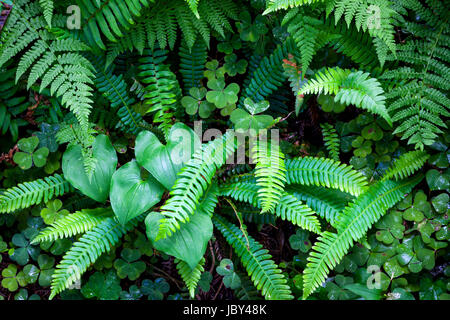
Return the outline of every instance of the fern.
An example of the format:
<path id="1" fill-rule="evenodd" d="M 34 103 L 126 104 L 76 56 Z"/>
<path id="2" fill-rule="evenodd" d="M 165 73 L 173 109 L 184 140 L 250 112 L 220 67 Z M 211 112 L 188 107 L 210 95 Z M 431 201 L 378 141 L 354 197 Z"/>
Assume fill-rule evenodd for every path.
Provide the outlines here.
<path id="1" fill-rule="evenodd" d="M 367 184 L 367 180 L 360 172 L 353 170 L 351 166 L 346 165 L 330 159 L 322 158 L 303 157 L 305 158 L 292 159 L 286 160 L 286 170 L 287 184 L 300 184 L 308 186 L 313 185 L 336 189 L 349 193 L 354 196 L 358 196 L 365 191 Z"/>
<path id="2" fill-rule="evenodd" d="M 106 66 L 100 58 L 91 58 L 96 69 L 96 75 L 95 84 L 99 92 L 103 94 L 111 103 L 112 110 L 117 110 L 117 113 L 121 121 L 121 128 L 124 132 L 136 135 L 142 130 L 142 124 L 143 120 L 141 115 L 133 110 L 131 105 L 135 103 L 135 100 L 129 96 L 127 86 L 121 75 L 117 76 L 113 74 L 113 68 L 109 67 L 105 69 L 102 67 Z"/>
<path id="3" fill-rule="evenodd" d="M 180 275 L 187 287 L 191 298 L 195 298 L 195 290 L 201 277 L 201 275 L 204 271 L 205 258 L 203 258 L 194 269 L 191 269 L 189 265 L 183 261 L 176 259 L 175 261 L 177 269 Z"/>
<path id="4" fill-rule="evenodd" d="M 277 202 L 280 198 L 283 191 L 286 180 L 285 173 L 284 155 L 280 150 L 279 145 L 272 140 L 268 143 L 267 141 L 259 140 L 254 145 L 252 149 L 252 159 L 256 162 L 255 175 L 257 179 L 257 185 L 259 186 L 258 195 L 261 201 L 262 213 L 273 212 Z"/>
<path id="5" fill-rule="evenodd" d="M 27 48 L 19 61 L 16 76 L 16 82 L 29 70 L 27 85 L 28 89 L 41 78 L 40 90 L 50 87 L 50 94 L 61 98 L 61 102 L 74 113 L 83 129 L 88 130 L 88 118 L 91 107 L 93 76 L 93 68 L 89 61 L 78 52 L 89 50 L 88 46 L 73 38 L 67 39 L 58 39 L 46 29 L 46 23 L 42 15 L 39 3 L 35 1 L 18 0 L 6 23 L 5 30 L 1 33 L 0 40 L 2 44 L 0 48 L 0 67 L 20 52 Z"/>
<path id="6" fill-rule="evenodd" d="M 263 14 L 267 14 L 284 9 L 292 8 L 300 6 L 304 4 L 309 4 L 317 2 L 322 2 L 325 0 L 269 0 L 267 4 L 267 7 Z"/>
<path id="7" fill-rule="evenodd" d="M 1 69 L 0 76 L 0 132 L 3 136 L 9 131 L 12 137 L 13 142 L 17 141 L 19 134 L 19 128 L 27 124 L 25 120 L 18 118 L 19 114 L 27 110 L 29 106 L 26 96 L 19 93 L 20 87 L 16 86 L 14 79 L 14 75 L 16 72 L 16 68 L 10 68 L 10 63 L 6 67 Z"/>
<path id="8" fill-rule="evenodd" d="M 29 182 L 21 183 L 16 186 L 6 190 L 0 194 L 0 213 L 9 213 L 18 210 L 24 209 L 43 202 L 46 203 L 53 198 L 61 196 L 73 190 L 71 186 L 61 175 L 55 174 L 55 175 Z"/>
<path id="9" fill-rule="evenodd" d="M 404 27 L 407 37 L 404 44 L 398 45 L 397 56 L 389 55 L 386 60 L 402 64 L 398 67 L 385 71 L 381 78 L 385 81 L 384 86 L 389 90 L 386 96 L 389 104 L 388 110 L 396 126 L 394 134 L 400 133 L 403 139 L 417 148 L 423 150 L 424 146 L 432 145 L 447 127 L 442 118 L 450 115 L 449 109 L 450 101 L 447 96 L 450 85 L 448 64 L 450 60 L 450 55 L 448 47 L 448 39 L 449 31 L 447 10 L 438 2 L 428 0 L 425 4 L 415 0 L 404 0 L 400 2 L 408 9 L 407 14 L 411 11 L 419 20 L 412 22 L 407 20 L 403 22 Z"/>
<path id="10" fill-rule="evenodd" d="M 399 182 L 394 182 L 389 180 L 378 182 L 361 195 L 353 202 L 347 206 L 343 212 L 339 215 L 336 223 L 337 233 L 325 232 L 320 236 L 308 258 L 307 268 L 304 271 L 304 281 L 303 298 L 306 299 L 317 287 L 321 285 L 326 278 L 328 273 L 337 265 L 355 242 L 362 238 L 373 224 L 381 218 L 386 212 L 390 208 L 403 198 L 405 194 L 410 192 L 412 188 L 423 178 L 419 176 L 411 180 Z"/>
<path id="11" fill-rule="evenodd" d="M 235 295 L 235 297 L 239 300 L 260 300 L 261 298 L 257 290 L 254 286 L 250 278 L 244 273 L 237 272 L 238 275 L 241 281 L 241 287 L 237 289 L 234 291 Z"/>
<path id="12" fill-rule="evenodd" d="M 180 223 L 184 223 L 189 221 L 189 216 L 193 214 L 198 205 L 199 200 L 205 192 L 212 181 L 217 169 L 224 165 L 227 158 L 236 148 L 235 135 L 231 132 L 227 132 L 224 136 L 206 144 L 200 149 L 195 152 L 192 158 L 181 171 L 170 193 L 171 196 L 161 208 L 162 212 L 165 218 L 161 220 L 157 239 L 163 239 L 180 229 Z"/>
<path id="13" fill-rule="evenodd" d="M 340 161 L 339 160 L 340 140 L 336 130 L 333 126 L 327 123 L 323 124 L 321 124 L 322 132 L 323 137 L 325 145 L 328 151 L 329 155 L 330 158 L 336 161 Z"/>
<path id="14" fill-rule="evenodd" d="M 323 21 L 314 17 L 309 16 L 305 14 L 304 10 L 295 9 L 295 11 L 289 13 L 283 20 L 283 24 L 288 24 L 287 30 L 295 41 L 301 56 L 301 66 L 303 74 L 306 73 L 315 53 L 319 47 L 319 35 L 323 26 Z M 293 19 L 289 18 L 293 16 Z"/>
<path id="15" fill-rule="evenodd" d="M 80 7 L 83 21 L 82 26 L 85 37 L 90 45 L 97 46 L 103 50 L 107 50 L 101 36 L 104 35 L 109 41 L 116 42 L 121 37 L 125 36 L 125 31 L 130 29 L 136 23 L 136 19 L 141 16 L 143 9 L 149 6 L 152 1 L 146 0 L 131 0 L 127 1 L 113 0 L 77 0 L 77 5 Z"/>
<path id="16" fill-rule="evenodd" d="M 346 193 L 344 193 L 334 189 L 329 189 L 321 187 L 296 185 L 291 185 L 287 187 L 286 192 L 291 194 L 304 203 L 313 210 L 321 217 L 326 219 L 333 227 L 337 217 L 344 209 L 347 204 L 355 198 Z"/>
<path id="17" fill-rule="evenodd" d="M 188 94 L 190 89 L 196 87 L 198 88 L 201 87 L 201 82 L 204 77 L 203 73 L 207 59 L 207 48 L 204 42 L 197 40 L 190 50 L 185 43 L 182 43 L 179 50 L 180 61 L 179 70 L 182 76 L 184 85 L 183 87 L 185 94 Z"/>
<path id="18" fill-rule="evenodd" d="M 379 82 L 373 78 L 369 78 L 369 73 L 357 72 L 353 72 L 336 67 L 327 69 L 323 72 L 318 72 L 315 79 L 310 80 L 301 90 L 298 94 L 309 94 L 314 93 L 335 94 L 335 101 L 346 105 L 353 104 L 357 107 L 367 110 L 382 117 L 392 126 L 392 120 L 387 111 L 385 104 L 385 99 L 384 92 Z"/>
<path id="19" fill-rule="evenodd" d="M 429 156 L 426 152 L 417 150 L 418 151 L 413 151 L 402 154 L 384 174 L 382 180 L 386 180 L 393 179 L 398 180 L 403 179 L 411 175 L 422 167 L 426 162 L 429 158 Z"/>
<path id="20" fill-rule="evenodd" d="M 142 221 L 143 215 L 130 221 L 124 226 L 118 222 L 116 218 L 108 218 L 84 234 L 78 241 L 74 243 L 72 247 L 64 256 L 62 260 L 57 266 L 55 271 L 52 276 L 51 290 L 50 299 L 53 299 L 56 295 L 72 285 L 75 281 L 79 280 L 81 276 L 87 269 L 93 263 L 104 253 L 109 251 L 113 246 L 117 244 L 121 237 L 136 227 L 138 223 Z"/>
<path id="21" fill-rule="evenodd" d="M 285 192 L 283 192 L 274 209 L 274 214 L 284 220 L 287 220 L 300 227 L 315 233 L 320 233 L 320 224 L 313 211 L 292 195 Z M 256 184 L 239 182 L 220 186 L 220 195 L 249 203 L 255 207 L 261 208 L 261 204 L 258 195 L 259 188 Z"/>
<path id="22" fill-rule="evenodd" d="M 249 79 L 244 84 L 243 93 L 239 101 L 239 105 L 243 107 L 246 98 L 250 98 L 255 102 L 259 102 L 264 100 L 283 84 L 286 79 L 283 67 L 283 60 L 288 58 L 289 54 L 295 55 L 298 54 L 295 43 L 291 37 L 289 37 L 268 56 L 265 56 L 261 61 L 258 67 L 251 73 Z"/>
<path id="23" fill-rule="evenodd" d="M 108 51 L 112 51 L 112 56 L 116 56 L 120 53 L 133 48 L 140 49 L 147 47 L 153 50 L 157 47 L 164 49 L 168 48 L 173 49 L 180 34 L 188 49 L 192 49 L 195 43 L 201 39 L 209 46 L 210 38 L 213 31 L 218 32 L 223 38 L 226 31 L 232 31 L 230 20 L 237 20 L 238 16 L 238 9 L 235 3 L 231 0 L 225 0 L 221 1 L 217 0 L 199 1 L 197 7 L 198 16 L 192 14 L 192 9 L 185 0 L 157 0 L 150 8 L 146 9 L 144 18 L 138 20 L 134 27 L 127 31 L 125 36 L 119 39 L 117 44 L 113 42 L 108 45 Z"/>
<path id="24" fill-rule="evenodd" d="M 271 259 L 271 255 L 255 240 L 250 236 L 246 235 L 249 242 L 248 245 L 242 232 L 239 228 L 225 220 L 224 218 L 217 216 L 213 216 L 213 222 L 217 229 L 222 233 L 229 244 L 233 247 L 247 271 L 256 288 L 261 291 L 267 300 L 288 300 L 293 299 L 292 294 L 285 278 L 281 273 L 281 271 Z"/>
<path id="25" fill-rule="evenodd" d="M 59 239 L 67 238 L 90 231 L 106 219 L 114 214 L 110 208 L 100 208 L 98 209 L 84 209 L 68 215 L 57 220 L 50 226 L 41 231 L 31 242 L 33 245 L 40 242 L 55 241 Z"/>
<path id="26" fill-rule="evenodd" d="M 43 14 L 45 19 L 47 23 L 50 28 L 52 27 L 52 21 L 54 6 L 54 0 L 39 0 L 39 2 L 43 10 Z"/>
<path id="27" fill-rule="evenodd" d="M 145 88 L 144 102 L 148 107 L 145 113 L 154 113 L 154 123 L 159 123 L 159 128 L 167 135 L 172 125 L 174 113 L 178 106 L 178 101 L 181 95 L 181 90 L 177 80 L 175 74 L 171 72 L 168 65 L 162 64 L 167 58 L 167 51 L 157 50 L 153 52 L 146 50 L 143 57 L 139 59 L 139 68 L 141 71 L 139 75 L 146 87 Z"/>

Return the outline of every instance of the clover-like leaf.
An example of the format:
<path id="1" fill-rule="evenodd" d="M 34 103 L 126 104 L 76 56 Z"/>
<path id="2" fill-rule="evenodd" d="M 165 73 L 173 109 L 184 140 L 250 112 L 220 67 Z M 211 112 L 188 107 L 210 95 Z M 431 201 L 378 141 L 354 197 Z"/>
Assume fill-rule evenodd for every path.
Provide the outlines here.
<path id="1" fill-rule="evenodd" d="M 308 252 L 312 245 L 311 241 L 309 241 L 309 232 L 304 230 L 298 229 L 294 235 L 290 236 L 289 241 L 290 244 L 293 250 L 299 250 L 305 253 Z"/>
<path id="2" fill-rule="evenodd" d="M 17 266 L 13 264 L 9 264 L 7 268 L 3 269 L 1 274 L 3 278 L 1 283 L 4 288 L 10 290 L 8 291 L 13 292 L 17 290 L 19 286 L 24 286 L 27 284 L 23 274 L 22 272 L 22 276 L 20 276 L 17 271 L 18 271 Z"/>
<path id="3" fill-rule="evenodd" d="M 120 299 L 123 300 L 139 300 L 143 295 L 139 288 L 135 285 L 132 285 L 129 289 L 129 291 L 122 291 L 120 294 Z"/>
<path id="4" fill-rule="evenodd" d="M 212 90 L 206 93 L 206 97 L 207 101 L 214 104 L 217 108 L 223 108 L 231 104 L 235 104 L 238 100 L 238 94 L 240 90 L 239 84 L 234 83 L 229 84 L 231 85 L 226 86 L 224 79 L 213 79 L 208 81 L 208 88 Z"/>
<path id="5" fill-rule="evenodd" d="M 39 141 L 39 146 L 48 148 L 51 153 L 56 152 L 59 146 L 56 139 L 56 134 L 61 126 L 58 124 L 54 124 L 42 123 L 40 126 L 40 131 L 34 133 L 35 136 L 38 137 Z"/>
<path id="6" fill-rule="evenodd" d="M 228 74 L 229 75 L 233 77 L 237 74 L 244 74 L 246 71 L 248 64 L 248 62 L 244 59 L 238 60 L 238 58 L 236 54 L 231 54 L 226 56 L 225 57 L 225 62 L 224 66 L 225 70 Z"/>
<path id="7" fill-rule="evenodd" d="M 217 60 L 213 60 L 206 63 L 205 66 L 207 70 L 205 71 L 204 72 L 204 76 L 209 80 L 219 79 L 223 79 L 225 74 L 225 70 L 223 67 L 219 68 L 219 63 Z"/>
<path id="8" fill-rule="evenodd" d="M 221 260 L 220 264 L 216 269 L 217 273 L 223 276 L 223 282 L 225 286 L 226 287 L 232 289 L 236 289 L 240 287 L 241 285 L 241 281 L 239 276 L 235 271 L 233 262 L 229 259 L 225 259 Z"/>
<path id="9" fill-rule="evenodd" d="M 140 290 L 144 295 L 147 295 L 149 300 L 163 300 L 164 296 L 170 289 L 170 287 L 166 280 L 162 278 L 158 278 L 154 281 L 147 279 L 143 280 L 142 283 Z"/>
<path id="10" fill-rule="evenodd" d="M 46 208 L 42 209 L 41 213 L 40 213 L 45 223 L 49 225 L 52 224 L 59 219 L 69 214 L 69 211 L 64 209 L 60 211 L 60 208 L 61 210 L 63 204 L 61 200 L 57 199 L 48 202 Z"/>
<path id="11" fill-rule="evenodd" d="M 122 279 L 127 278 L 133 281 L 139 278 L 140 275 L 144 272 L 146 268 L 146 264 L 142 261 L 138 261 L 141 256 L 139 250 L 135 250 L 126 248 L 122 250 L 121 255 L 122 259 L 118 259 L 114 262 L 114 266 L 117 271 L 118 276 Z"/>
<path id="12" fill-rule="evenodd" d="M 96 272 L 92 275 L 90 277 L 87 283 L 81 288 L 81 292 L 85 298 L 97 298 L 101 300 L 116 300 L 119 298 L 121 291 L 120 281 L 116 274 L 115 270 L 110 270 L 105 274 L 101 272 Z"/>
<path id="13" fill-rule="evenodd" d="M 205 119 L 210 117 L 210 116 L 215 109 L 215 105 L 204 100 L 206 96 L 207 90 L 206 88 L 198 88 L 194 87 L 189 90 L 190 96 L 186 96 L 182 98 L 181 103 L 186 109 L 186 113 L 190 115 L 194 115 L 198 113 L 200 117 Z"/>

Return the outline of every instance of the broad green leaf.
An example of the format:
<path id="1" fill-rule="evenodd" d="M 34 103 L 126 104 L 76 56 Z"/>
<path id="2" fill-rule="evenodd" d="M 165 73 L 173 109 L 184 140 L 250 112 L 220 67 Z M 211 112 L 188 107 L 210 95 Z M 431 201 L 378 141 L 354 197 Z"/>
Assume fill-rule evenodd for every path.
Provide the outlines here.
<path id="1" fill-rule="evenodd" d="M 181 229 L 175 233 L 170 237 L 156 241 L 155 240 L 159 231 L 160 220 L 164 218 L 163 214 L 153 212 L 148 215 L 145 221 L 148 238 L 152 241 L 153 246 L 158 250 L 184 261 L 193 269 L 195 268 L 205 253 L 207 244 L 212 236 L 213 226 L 210 216 L 201 211 L 197 211 L 191 217 L 189 222 L 182 225 Z"/>
<path id="2" fill-rule="evenodd" d="M 155 135 L 148 131 L 141 132 L 137 138 L 135 151 L 137 161 L 157 179 L 166 189 L 170 190 L 177 179 L 177 175 L 187 161 L 189 161 L 196 148 L 198 148 L 201 144 L 200 140 L 193 130 L 181 123 L 177 123 L 171 129 L 168 136 L 166 145 L 163 145 Z"/>
<path id="3" fill-rule="evenodd" d="M 96 161 L 93 173 L 89 180 L 84 168 L 81 150 L 81 146 L 77 145 L 73 146 L 69 146 L 63 156 L 62 167 L 65 179 L 69 181 L 73 186 L 87 196 L 99 202 L 103 203 L 108 199 L 110 188 L 111 179 L 116 169 L 118 159 L 115 151 L 109 139 L 106 135 L 98 135 L 93 144 L 93 157 Z"/>
<path id="4" fill-rule="evenodd" d="M 111 186 L 110 199 L 112 208 L 119 221 L 123 225 L 130 220 L 138 216 L 148 210 L 160 201 L 164 191 L 162 186 L 151 175 L 144 181 L 141 177 L 141 171 L 139 166 L 136 161 L 131 161 L 123 166 L 118 170 L 114 174 L 111 181 Z"/>

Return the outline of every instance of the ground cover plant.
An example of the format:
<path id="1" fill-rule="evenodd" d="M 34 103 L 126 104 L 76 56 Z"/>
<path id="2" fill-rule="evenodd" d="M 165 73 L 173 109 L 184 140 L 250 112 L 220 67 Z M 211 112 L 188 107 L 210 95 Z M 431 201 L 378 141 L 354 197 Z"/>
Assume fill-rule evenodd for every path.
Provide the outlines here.
<path id="1" fill-rule="evenodd" d="M 448 1 L 422 0 L 129 0 L 17 0 L 0 2 L 0 300 L 94 299 L 105 300 L 229 300 L 312 300 L 446 300 L 450 299 L 449 200 L 449 86 L 450 35 Z"/>

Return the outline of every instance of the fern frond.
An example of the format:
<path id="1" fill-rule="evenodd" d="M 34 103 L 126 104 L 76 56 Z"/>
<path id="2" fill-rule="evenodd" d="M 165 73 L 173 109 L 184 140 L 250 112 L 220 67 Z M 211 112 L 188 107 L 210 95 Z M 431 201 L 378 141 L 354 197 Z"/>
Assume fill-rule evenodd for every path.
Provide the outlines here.
<path id="1" fill-rule="evenodd" d="M 268 14 L 277 11 L 285 9 L 292 8 L 300 6 L 304 4 L 310 4 L 319 2 L 323 2 L 325 0 L 269 0 L 267 4 L 267 7 L 263 14 Z"/>
<path id="2" fill-rule="evenodd" d="M 369 78 L 370 74 L 361 71 L 353 72 L 336 67 L 327 69 L 323 72 L 318 72 L 315 79 L 310 80 L 300 91 L 299 94 L 320 94 L 320 93 L 336 95 L 334 101 L 348 105 L 352 104 L 359 108 L 367 110 L 382 117 L 392 126 L 392 120 L 387 111 L 385 104 L 385 99 L 384 92 L 379 82 L 374 78 Z"/>
<path id="3" fill-rule="evenodd" d="M 82 56 L 80 52 L 89 50 L 88 46 L 75 38 L 59 39 L 47 30 L 47 24 L 41 13 L 41 7 L 37 1 L 17 0 L 0 37 L 0 67 L 23 51 L 25 52 L 19 60 L 16 76 L 16 81 L 29 70 L 26 88 L 30 88 L 40 79 L 40 91 L 50 88 L 50 95 L 61 98 L 61 103 L 75 114 L 82 128 L 87 130 L 92 101 L 93 68 L 89 61 Z"/>
<path id="4" fill-rule="evenodd" d="M 338 190 L 313 186 L 289 185 L 286 189 L 286 191 L 296 197 L 300 201 L 304 202 L 306 205 L 319 214 L 319 216 L 325 219 L 334 227 L 337 216 L 344 210 L 344 209 L 348 203 L 355 199 L 347 193 L 344 193 Z"/>
<path id="5" fill-rule="evenodd" d="M 41 242 L 54 241 L 58 239 L 68 238 L 91 230 L 106 219 L 113 216 L 112 208 L 100 208 L 96 209 L 84 209 L 68 215 L 59 219 L 54 223 L 40 232 L 30 243 L 34 244 Z"/>
<path id="6" fill-rule="evenodd" d="M 194 87 L 201 88 L 201 82 L 204 77 L 203 73 L 204 73 L 205 66 L 207 59 L 207 48 L 205 43 L 201 41 L 197 40 L 190 50 L 185 43 L 182 43 L 179 50 L 180 61 L 179 70 L 182 76 L 184 85 L 183 87 L 185 94 L 188 94 L 190 89 Z"/>
<path id="7" fill-rule="evenodd" d="M 324 141 L 324 143 L 328 151 L 329 155 L 330 158 L 336 161 L 339 161 L 340 145 L 340 140 L 336 130 L 333 126 L 327 123 L 325 123 L 320 125 L 322 129 L 322 133 Z"/>
<path id="8" fill-rule="evenodd" d="M 271 256 L 265 248 L 250 236 L 247 235 L 248 245 L 241 230 L 236 226 L 230 223 L 222 217 L 215 215 L 213 218 L 213 222 L 216 227 L 224 236 L 227 241 L 233 248 L 239 257 L 242 263 L 254 284 L 257 289 L 261 291 L 264 297 L 268 300 L 288 300 L 293 299 L 291 291 L 284 276 L 281 271 L 273 261 Z"/>
<path id="9" fill-rule="evenodd" d="M 162 63 L 167 59 L 167 51 L 157 50 L 153 52 L 149 50 L 144 50 L 144 56 L 139 59 L 139 68 L 141 71 L 139 75 L 146 87 L 145 86 L 144 104 L 149 106 L 146 112 L 154 114 L 154 123 L 159 123 L 159 128 L 167 135 L 173 123 L 173 117 L 178 105 L 178 101 L 181 94 L 181 89 L 174 73 L 170 71 L 169 66 Z"/>
<path id="10" fill-rule="evenodd" d="M 355 242 L 362 238 L 373 224 L 381 218 L 386 212 L 390 208 L 403 198 L 405 194 L 410 192 L 415 185 L 423 178 L 417 177 L 411 180 L 399 182 L 395 182 L 388 180 L 379 182 L 372 186 L 363 194 L 350 204 L 346 208 L 338 217 L 336 224 L 337 233 L 325 232 L 320 236 L 308 258 L 307 268 L 304 271 L 304 283 L 303 298 L 306 299 L 319 286 L 324 282 L 328 274 L 341 260 Z"/>
<path id="11" fill-rule="evenodd" d="M 118 222 L 116 218 L 108 218 L 84 234 L 78 241 L 74 243 L 72 247 L 64 256 L 62 260 L 57 266 L 55 271 L 52 276 L 51 291 L 49 299 L 53 298 L 58 294 L 70 286 L 76 281 L 80 279 L 82 274 L 86 271 L 88 267 L 92 264 L 104 253 L 109 251 L 113 246 L 117 244 L 121 237 L 136 227 L 144 217 L 143 215 L 130 221 L 124 226 Z"/>
<path id="12" fill-rule="evenodd" d="M 191 298 L 195 298 L 195 290 L 201 277 L 201 275 L 204 271 L 205 258 L 202 258 L 198 265 L 192 270 L 189 265 L 185 262 L 181 260 L 176 259 L 175 261 L 177 270 L 187 287 Z"/>
<path id="13" fill-rule="evenodd" d="M 411 151 L 403 154 L 397 159 L 394 162 L 388 170 L 383 174 L 382 180 L 387 180 L 391 179 L 400 180 L 408 177 L 413 174 L 423 166 L 426 162 L 430 156 L 424 151 L 416 150 L 418 151 Z"/>
<path id="14" fill-rule="evenodd" d="M 128 88 L 121 74 L 118 76 L 113 73 L 113 67 L 105 67 L 104 61 L 100 58 L 96 57 L 92 57 L 91 60 L 96 69 L 96 75 L 95 84 L 101 94 L 111 102 L 111 108 L 116 111 L 121 121 L 120 127 L 124 132 L 136 135 L 142 130 L 142 124 L 143 120 L 141 115 L 132 109 L 132 105 L 136 101 L 128 95 Z"/>
<path id="15" fill-rule="evenodd" d="M 351 166 L 330 159 L 322 158 L 303 157 L 305 158 L 290 159 L 286 161 L 286 170 L 287 184 L 300 184 L 308 186 L 313 185 L 336 189 L 349 193 L 354 196 L 357 196 L 364 192 L 368 183 L 363 174 L 357 171 L 353 170 Z"/>
<path id="16" fill-rule="evenodd" d="M 53 198 L 61 196 L 74 190 L 69 183 L 60 174 L 55 174 L 55 175 L 29 182 L 21 183 L 16 186 L 6 190 L 0 194 L 0 213 L 9 213 L 18 210 L 24 209 L 43 202 L 46 203 Z"/>
<path id="17" fill-rule="evenodd" d="M 282 44 L 278 45 L 274 51 L 269 56 L 265 56 L 260 62 L 258 67 L 251 73 L 249 73 L 250 77 L 244 81 L 243 93 L 239 101 L 239 105 L 243 107 L 246 98 L 250 98 L 255 102 L 259 102 L 264 100 L 283 84 L 286 79 L 283 67 L 283 60 L 288 58 L 290 53 L 295 56 L 298 55 L 298 50 L 295 43 L 291 37 L 288 37 Z"/>
<path id="18" fill-rule="evenodd" d="M 130 0 L 126 1 L 114 0 L 77 0 L 77 5 L 80 7 L 82 16 L 82 29 L 85 35 L 91 45 L 96 46 L 106 51 L 106 47 L 102 39 L 102 35 L 110 41 L 115 42 L 121 37 L 123 37 L 126 31 L 130 29 L 136 22 L 137 18 L 141 16 L 143 9 L 149 6 L 152 1 L 146 0 Z"/>
<path id="19" fill-rule="evenodd" d="M 257 180 L 256 184 L 259 185 L 258 196 L 261 201 L 262 212 L 260 213 L 272 212 L 281 196 L 286 181 L 285 172 L 284 154 L 281 152 L 278 144 L 271 140 L 270 142 L 259 140 L 254 144 L 252 151 L 252 159 L 256 164 L 255 173 L 254 173 Z"/>
<path id="20" fill-rule="evenodd" d="M 43 14 L 47 23 L 50 28 L 52 27 L 52 21 L 54 6 L 54 0 L 39 0 L 39 2 L 43 10 Z"/>
<path id="21" fill-rule="evenodd" d="M 225 164 L 226 158 L 235 151 L 236 147 L 235 137 L 233 132 L 227 132 L 224 136 L 208 143 L 194 153 L 193 157 L 180 172 L 176 181 L 170 193 L 171 196 L 161 208 L 162 213 L 165 217 L 161 221 L 157 239 L 164 239 L 180 228 L 180 223 L 184 223 L 189 221 L 189 217 L 194 213 L 198 205 L 199 200 L 205 192 L 212 181 L 213 177 L 218 169 Z"/>
<path id="22" fill-rule="evenodd" d="M 315 212 L 310 208 L 292 195 L 285 192 L 283 192 L 279 201 L 278 201 L 274 210 L 274 214 L 284 220 L 287 220 L 300 227 L 315 233 L 320 233 L 320 224 L 317 218 L 314 214 Z M 258 196 L 259 187 L 253 183 L 248 183 L 239 182 L 235 183 L 220 186 L 220 196 L 230 197 L 236 200 L 246 202 L 257 208 L 261 208 L 261 203 Z"/>

